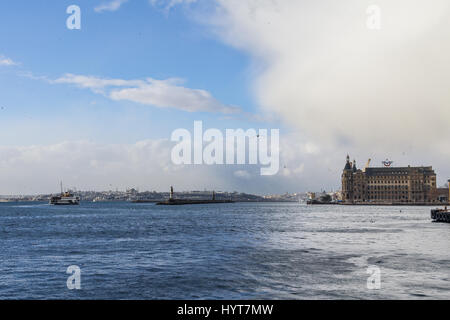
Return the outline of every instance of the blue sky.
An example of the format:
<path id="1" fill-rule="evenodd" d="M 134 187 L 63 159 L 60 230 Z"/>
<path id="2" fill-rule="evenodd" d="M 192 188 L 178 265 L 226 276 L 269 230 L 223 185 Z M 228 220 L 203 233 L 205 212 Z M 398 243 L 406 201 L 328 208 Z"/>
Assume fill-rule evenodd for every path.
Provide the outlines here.
<path id="1" fill-rule="evenodd" d="M 251 95 L 247 71 L 250 67 L 248 57 L 243 53 L 223 44 L 190 18 L 187 12 L 195 7 L 176 6 L 168 12 L 160 6 L 152 6 L 146 1 L 131 1 L 124 3 L 120 9 L 114 12 L 106 11 L 99 13 L 93 9 L 103 1 L 78 1 L 82 14 L 82 30 L 70 30 L 66 29 L 66 9 L 74 1 L 15 1 L 0 3 L 0 20 L 3 26 L 0 30 L 0 53 L 18 63 L 19 65 L 0 69 L 0 80 L 3 110 L 0 125 L 6 129 L 1 133 L 3 144 L 32 144 L 53 143 L 61 140 L 90 139 L 105 142 L 134 142 L 140 139 L 168 137 L 173 130 L 179 127 L 191 127 L 194 120 L 200 118 L 212 127 L 222 128 L 228 126 L 223 114 L 192 113 L 171 109 L 165 109 L 124 101 L 113 101 L 91 91 L 66 84 L 51 84 L 38 78 L 57 79 L 67 73 L 128 80 L 151 78 L 161 80 L 178 77 L 185 81 L 183 85 L 190 88 L 206 90 L 222 103 L 239 106 L 246 112 L 253 113 L 257 109 Z M 246 117 L 236 116 L 232 123 L 245 127 L 255 127 Z M 20 76 L 27 73 L 33 74 L 33 78 Z"/>

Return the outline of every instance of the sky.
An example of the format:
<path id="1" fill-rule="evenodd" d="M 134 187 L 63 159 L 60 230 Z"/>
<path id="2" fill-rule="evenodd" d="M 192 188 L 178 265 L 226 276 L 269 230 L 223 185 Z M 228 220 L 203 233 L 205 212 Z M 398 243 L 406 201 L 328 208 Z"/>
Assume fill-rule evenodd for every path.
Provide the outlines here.
<path id="1" fill-rule="evenodd" d="M 66 186 L 86 190 L 113 190 L 134 187 L 144 190 L 167 191 L 172 184 L 178 190 L 221 190 L 268 194 L 339 189 L 341 173 L 348 153 L 361 167 L 371 157 L 373 166 L 381 166 L 381 161 L 390 158 L 397 166 L 418 165 L 433 165 L 441 185 L 450 177 L 449 119 L 450 115 L 450 14 L 448 1 L 399 0 L 395 1 L 379 0 L 317 0 L 47 0 L 33 1 L 18 0 L 0 2 L 0 195 L 58 192 L 60 179 Z M 259 165 L 173 165 L 170 154 L 174 144 L 170 139 L 172 132 L 179 128 L 193 129 L 194 121 L 203 121 L 204 128 L 231 129 L 280 129 L 280 170 L 276 176 L 260 176 Z M 66 27 L 67 7 L 77 5 L 81 10 L 81 30 L 71 30 Z M 370 5 L 379 7 L 380 28 L 375 30 L 368 27 Z"/>

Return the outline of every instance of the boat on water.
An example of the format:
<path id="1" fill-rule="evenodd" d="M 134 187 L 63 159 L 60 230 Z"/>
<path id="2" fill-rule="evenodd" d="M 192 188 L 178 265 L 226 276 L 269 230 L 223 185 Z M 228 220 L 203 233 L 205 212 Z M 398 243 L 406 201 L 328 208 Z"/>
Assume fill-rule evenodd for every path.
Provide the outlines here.
<path id="1" fill-rule="evenodd" d="M 75 195 L 68 191 L 64 192 L 63 193 L 62 181 L 61 183 L 61 194 L 57 196 L 51 196 L 49 204 L 52 205 L 79 205 L 80 203 L 80 197 Z"/>
<path id="2" fill-rule="evenodd" d="M 79 196 L 75 196 L 69 192 L 65 192 L 58 196 L 52 196 L 50 200 L 50 204 L 53 205 L 79 205 L 80 203 L 80 198 Z"/>
<path id="3" fill-rule="evenodd" d="M 186 199 L 176 199 L 175 200 L 173 187 L 171 187 L 169 200 L 157 202 L 156 205 L 188 205 L 209 204 L 218 204 L 233 203 L 235 202 L 230 199 L 231 200 L 216 200 L 216 195 L 214 191 L 213 190 L 212 198 L 211 200 L 205 199 L 206 200 Z"/>
<path id="4" fill-rule="evenodd" d="M 446 206 L 445 209 L 432 209 L 431 212 L 431 219 L 436 222 L 443 222 L 450 223 L 450 211 L 449 211 Z"/>

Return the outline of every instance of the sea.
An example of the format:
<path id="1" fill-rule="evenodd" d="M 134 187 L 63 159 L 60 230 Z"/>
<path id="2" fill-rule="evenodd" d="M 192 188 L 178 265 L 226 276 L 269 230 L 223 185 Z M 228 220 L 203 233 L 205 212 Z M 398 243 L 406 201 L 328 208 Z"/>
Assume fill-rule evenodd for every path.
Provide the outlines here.
<path id="1" fill-rule="evenodd" d="M 176 206 L 157 206 L 153 204 L 134 204 L 125 202 L 83 203 L 79 206 L 61 207 L 40 203 L 11 203 L 0 203 L 0 299 L 177 299 L 377 299 L 450 299 L 450 224 L 431 222 L 430 207 L 346 206 L 307 206 L 300 203 L 247 203 Z"/>

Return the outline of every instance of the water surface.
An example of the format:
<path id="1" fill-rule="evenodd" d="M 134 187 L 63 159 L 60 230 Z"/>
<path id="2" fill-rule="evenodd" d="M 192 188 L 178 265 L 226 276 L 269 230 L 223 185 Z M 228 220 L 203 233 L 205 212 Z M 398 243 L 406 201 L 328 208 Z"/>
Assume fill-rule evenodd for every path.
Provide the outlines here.
<path id="1" fill-rule="evenodd" d="M 2 203 L 0 207 L 0 299 L 7 299 L 450 299 L 450 224 L 431 223 L 429 207 L 306 206 L 294 203 L 241 203 L 233 204 L 163 207 L 152 204 L 108 203 L 83 203 L 78 207 L 53 207 L 43 203 Z M 82 271 L 81 279 L 82 289 L 78 291 L 68 290 L 66 268 L 71 265 L 78 265 Z M 378 266 L 381 271 L 381 290 L 367 290 L 367 266 Z"/>

